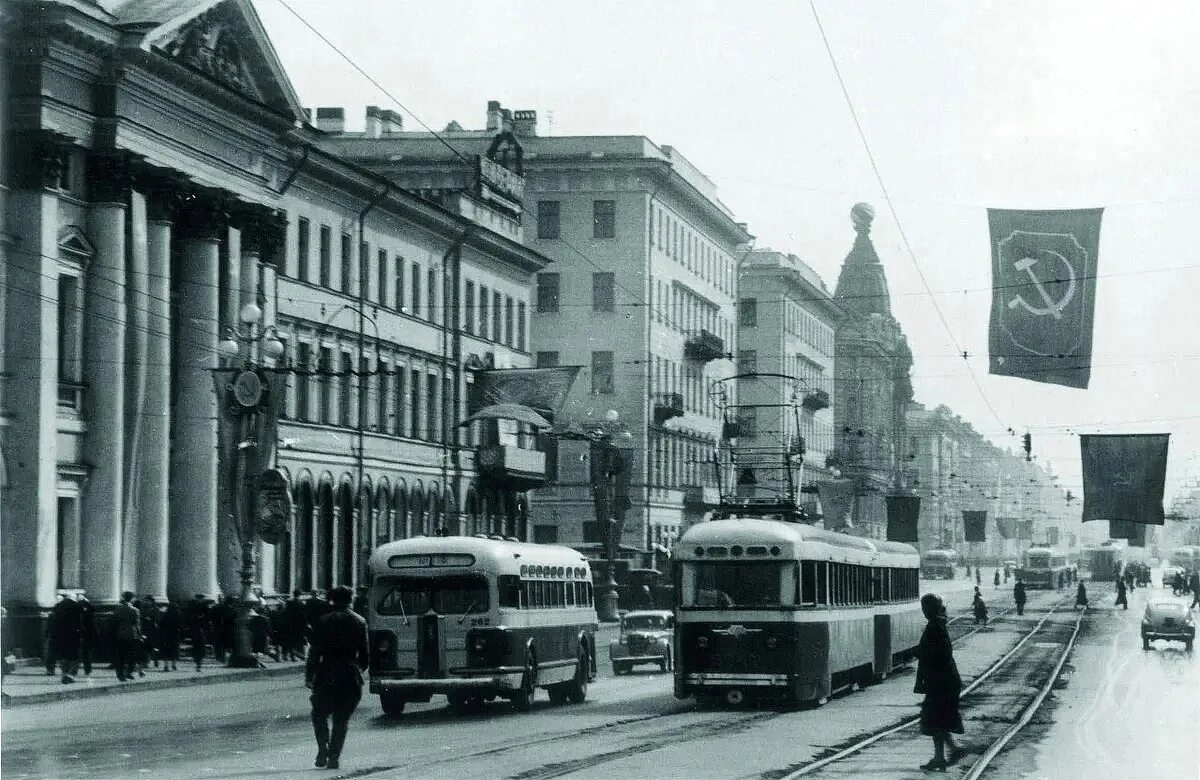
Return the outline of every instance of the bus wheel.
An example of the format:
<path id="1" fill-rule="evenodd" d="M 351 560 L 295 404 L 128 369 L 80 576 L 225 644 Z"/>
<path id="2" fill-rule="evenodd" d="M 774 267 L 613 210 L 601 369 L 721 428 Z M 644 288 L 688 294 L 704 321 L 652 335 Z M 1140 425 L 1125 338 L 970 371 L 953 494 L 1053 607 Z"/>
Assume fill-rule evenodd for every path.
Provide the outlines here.
<path id="1" fill-rule="evenodd" d="M 565 686 L 568 684 L 556 684 L 547 688 L 549 700 L 552 705 L 563 705 L 567 700 L 567 692 Z"/>
<path id="2" fill-rule="evenodd" d="M 573 704 L 580 704 L 586 700 L 588 689 L 588 682 L 591 676 L 590 663 L 590 657 L 585 648 L 580 650 L 574 678 L 565 685 L 566 700 Z"/>
<path id="3" fill-rule="evenodd" d="M 405 709 L 406 701 L 394 693 L 381 693 L 380 698 L 381 706 L 386 716 L 393 717 L 398 717 L 402 715 Z"/>
<path id="4" fill-rule="evenodd" d="M 528 651 L 526 657 L 520 688 L 511 695 L 510 700 L 518 711 L 527 711 L 531 708 L 536 689 L 536 658 L 532 651 Z"/>

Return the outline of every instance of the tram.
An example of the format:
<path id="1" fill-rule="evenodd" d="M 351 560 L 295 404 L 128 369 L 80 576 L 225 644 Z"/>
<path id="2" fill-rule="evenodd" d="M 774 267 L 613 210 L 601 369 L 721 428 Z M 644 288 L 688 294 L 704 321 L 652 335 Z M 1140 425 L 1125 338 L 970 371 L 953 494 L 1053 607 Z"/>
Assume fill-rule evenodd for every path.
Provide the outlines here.
<path id="1" fill-rule="evenodd" d="M 368 563 L 371 580 L 367 617 L 370 642 L 369 691 L 379 695 L 385 715 L 400 715 L 409 701 L 426 702 L 435 694 L 445 694 L 453 706 L 477 705 L 499 697 L 509 699 L 520 711 L 529 709 L 537 688 L 547 689 L 552 704 L 583 702 L 596 673 L 595 638 L 598 622 L 593 600 L 592 574 L 586 557 L 568 547 L 525 543 L 481 535 L 470 537 L 421 537 L 386 543 L 375 550 Z"/>
<path id="2" fill-rule="evenodd" d="M 911 545 L 851 537 L 801 523 L 737 516 L 694 525 L 677 542 L 674 566 L 676 624 L 674 686 L 675 697 L 722 698 L 729 704 L 739 704 L 748 696 L 796 702 L 823 701 L 835 691 L 857 684 L 869 684 L 912 659 L 925 623 L 919 604 L 919 555 Z"/>
<path id="3" fill-rule="evenodd" d="M 955 578 L 958 564 L 958 557 L 956 551 L 947 549 L 936 549 L 927 551 L 922 557 L 920 564 L 920 575 L 926 579 L 945 579 L 949 580 Z"/>
<path id="4" fill-rule="evenodd" d="M 1084 567 L 1089 573 L 1091 582 L 1113 582 L 1119 577 L 1122 571 L 1124 558 L 1122 548 L 1109 544 L 1103 544 L 1094 546 L 1087 546 L 1083 548 L 1081 559 Z"/>
<path id="5" fill-rule="evenodd" d="M 1049 548 L 1033 547 L 1025 551 L 1018 574 L 1027 588 L 1040 589 L 1056 589 L 1060 576 L 1065 582 L 1069 567 L 1067 556 L 1063 553 Z"/>

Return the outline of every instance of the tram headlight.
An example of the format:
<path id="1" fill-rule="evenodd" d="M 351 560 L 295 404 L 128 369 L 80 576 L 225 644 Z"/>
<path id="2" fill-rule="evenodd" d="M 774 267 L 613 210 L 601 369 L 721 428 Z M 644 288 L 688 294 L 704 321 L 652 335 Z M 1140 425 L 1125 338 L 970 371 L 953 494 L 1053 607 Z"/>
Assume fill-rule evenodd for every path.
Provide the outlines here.
<path id="1" fill-rule="evenodd" d="M 476 636 L 472 644 L 473 650 L 477 653 L 481 653 L 487 648 L 487 642 L 485 637 L 481 636 Z"/>
<path id="2" fill-rule="evenodd" d="M 708 637 L 704 636 L 700 636 L 697 641 L 697 646 L 701 649 L 705 649 L 708 647 L 709 643 Z"/>

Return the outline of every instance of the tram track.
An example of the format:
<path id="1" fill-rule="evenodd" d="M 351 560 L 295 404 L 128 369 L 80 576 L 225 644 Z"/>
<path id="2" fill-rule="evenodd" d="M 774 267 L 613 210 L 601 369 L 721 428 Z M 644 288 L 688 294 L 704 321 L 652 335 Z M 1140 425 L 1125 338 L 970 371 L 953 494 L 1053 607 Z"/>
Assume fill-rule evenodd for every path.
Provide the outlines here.
<path id="1" fill-rule="evenodd" d="M 1057 609 L 1069 599 L 1063 598 L 1052 605 L 1045 615 L 1004 654 L 973 679 L 961 692 L 964 714 L 976 728 L 972 738 L 983 734 L 988 742 L 974 762 L 950 769 L 947 774 L 975 780 L 982 776 L 1013 739 L 1031 723 L 1060 678 L 1084 624 L 1086 610 L 1067 623 L 1053 621 Z M 927 755 L 930 740 L 918 733 L 919 717 L 911 717 L 886 727 L 855 737 L 854 741 L 830 754 L 809 762 L 759 774 L 760 780 L 792 780 L 803 777 L 859 777 L 871 766 L 890 766 L 900 757 Z M 1012 702 L 1022 700 L 1020 712 L 1015 718 L 1008 715 Z M 915 759 L 910 768 L 913 776 L 922 776 Z M 1031 686 L 1037 689 L 1031 698 L 1026 693 Z M 1043 641 L 1031 642 L 1037 636 Z M 1018 660 L 1032 663 L 1013 663 Z M 969 636 L 973 631 L 957 638 Z"/>

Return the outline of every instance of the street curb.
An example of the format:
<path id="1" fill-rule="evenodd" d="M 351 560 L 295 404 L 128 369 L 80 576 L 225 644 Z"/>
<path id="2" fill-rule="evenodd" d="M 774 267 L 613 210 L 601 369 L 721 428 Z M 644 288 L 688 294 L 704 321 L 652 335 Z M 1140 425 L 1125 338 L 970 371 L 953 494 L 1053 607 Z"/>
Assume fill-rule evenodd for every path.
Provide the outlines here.
<path id="1" fill-rule="evenodd" d="M 283 667 L 275 667 L 199 677 L 178 677 L 139 682 L 131 686 L 108 685 L 88 688 L 85 684 L 60 690 L 16 696 L 0 691 L 0 705 L 5 709 L 43 703 L 94 698 L 103 696 L 128 694 L 149 690 L 160 690 L 231 682 L 240 680 L 279 677 L 291 674 L 302 675 L 304 670 L 303 665 Z"/>

